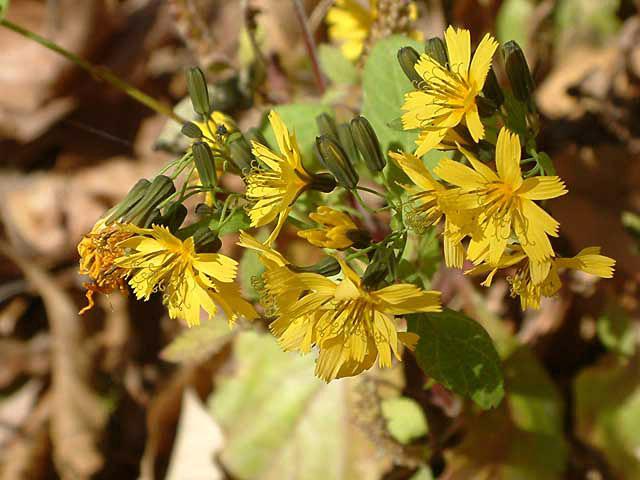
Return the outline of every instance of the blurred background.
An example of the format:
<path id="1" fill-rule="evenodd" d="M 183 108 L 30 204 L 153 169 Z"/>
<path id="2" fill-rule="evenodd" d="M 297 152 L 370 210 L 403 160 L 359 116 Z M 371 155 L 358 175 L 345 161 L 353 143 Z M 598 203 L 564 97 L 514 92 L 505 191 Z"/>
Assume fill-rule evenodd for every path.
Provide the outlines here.
<path id="1" fill-rule="evenodd" d="M 100 298 L 96 308 L 81 318 L 76 313 L 85 303 L 75 246 L 105 210 L 119 201 L 140 177 L 150 177 L 181 149 L 178 126 L 40 45 L 2 27 L 0 33 L 0 479 L 318 479 L 640 479 L 640 368 L 638 357 L 640 255 L 640 2 L 631 0 L 416 0 L 420 15 L 416 27 L 428 37 L 440 35 L 449 23 L 470 29 L 475 42 L 490 31 L 501 41 L 516 39 L 524 49 L 537 83 L 536 101 L 542 117 L 539 146 L 550 155 L 571 193 L 548 205 L 562 226 L 557 249 L 575 253 L 585 246 L 601 245 L 605 254 L 618 260 L 614 280 L 599 282 L 579 272 L 569 275 L 559 296 L 544 302 L 540 311 L 521 312 L 503 277 L 489 289 L 478 288 L 478 280 L 439 266 L 433 281 L 446 303 L 482 323 L 498 344 L 517 345 L 503 358 L 508 394 L 499 409 L 485 412 L 424 378 L 411 356 L 391 371 L 325 384 L 313 378 L 313 359 L 281 353 L 270 337 L 244 325 L 230 333 L 224 322 L 208 322 L 189 330 L 167 316 L 158 298 L 143 304 L 117 294 Z M 12 0 L 7 19 L 40 34 L 173 107 L 186 97 L 185 68 L 199 64 L 215 89 L 216 105 L 234 116 L 242 129 L 259 126 L 270 105 L 306 101 L 359 110 L 361 90 L 357 82 L 318 93 L 292 1 L 282 0 Z M 310 29 L 320 45 L 328 42 L 323 18 L 332 1 L 303 1 Z M 293 259 L 308 256 L 303 243 L 288 234 L 285 246 Z M 255 257 L 241 265 L 244 288 L 250 290 Z M 225 241 L 224 252 L 238 256 L 231 241 Z M 332 51 L 326 44 L 323 66 L 329 65 Z M 335 70 L 326 75 L 337 84 Z"/>

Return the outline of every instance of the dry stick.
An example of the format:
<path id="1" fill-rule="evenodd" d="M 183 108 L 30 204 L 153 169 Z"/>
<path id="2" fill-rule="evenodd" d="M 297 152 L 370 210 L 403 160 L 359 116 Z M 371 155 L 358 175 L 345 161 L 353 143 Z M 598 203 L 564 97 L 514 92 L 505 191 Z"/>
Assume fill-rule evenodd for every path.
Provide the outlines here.
<path id="1" fill-rule="evenodd" d="M 12 22 L 5 19 L 0 19 L 0 25 L 25 37 L 64 57 L 97 78 L 103 80 L 154 111 L 167 117 L 181 124 L 188 122 L 173 111 L 171 107 L 151 97 L 135 87 L 122 80 L 109 70 L 105 68 L 97 67 L 85 60 L 43 37 Z"/>
<path id="2" fill-rule="evenodd" d="M 324 94 L 326 87 L 325 81 L 320 69 L 315 42 L 306 20 L 304 9 L 300 0 L 292 0 L 297 19 L 301 26 L 303 33 L 303 39 L 312 63 L 312 67 L 318 88 L 321 94 Z"/>

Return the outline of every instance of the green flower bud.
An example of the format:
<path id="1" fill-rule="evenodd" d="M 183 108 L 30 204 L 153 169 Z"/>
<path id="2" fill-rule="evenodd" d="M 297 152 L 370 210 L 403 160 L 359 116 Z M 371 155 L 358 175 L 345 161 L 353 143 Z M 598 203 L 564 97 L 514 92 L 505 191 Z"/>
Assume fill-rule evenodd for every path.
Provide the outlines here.
<path id="1" fill-rule="evenodd" d="M 340 145 L 329 136 L 323 135 L 316 138 L 315 150 L 319 160 L 333 175 L 339 184 L 345 188 L 350 189 L 354 189 L 357 185 L 359 179 L 358 175 L 343 149 Z"/>
<path id="2" fill-rule="evenodd" d="M 335 258 L 331 257 L 327 257 L 313 265 L 306 267 L 301 267 L 293 265 L 289 265 L 289 268 L 293 271 L 299 273 L 316 273 L 328 277 L 336 275 L 341 272 L 341 268 L 339 262 Z"/>
<path id="3" fill-rule="evenodd" d="M 195 214 L 201 217 L 205 216 L 209 216 L 213 215 L 214 211 L 214 209 L 209 205 L 205 203 L 199 203 L 195 208 Z"/>
<path id="4" fill-rule="evenodd" d="M 364 160 L 368 168 L 372 172 L 379 172 L 384 169 L 386 162 L 381 150 L 380 144 L 377 136 L 373 128 L 367 119 L 362 116 L 357 116 L 351 122 L 351 128 L 354 141 Z"/>
<path id="5" fill-rule="evenodd" d="M 159 204 L 175 193 L 176 189 L 171 178 L 164 175 L 158 175 L 151 183 L 146 190 L 144 196 L 122 218 L 123 222 L 140 226 L 145 224 L 156 215 L 156 209 Z"/>
<path id="6" fill-rule="evenodd" d="M 504 95 L 498 81 L 494 71 L 492 67 L 489 70 L 483 89 L 483 93 L 486 98 L 491 100 L 496 106 L 496 109 L 502 105 L 504 101 Z"/>
<path id="7" fill-rule="evenodd" d="M 441 38 L 437 37 L 433 37 L 428 40 L 425 45 L 425 53 L 444 67 L 448 67 L 448 56 L 445 44 Z"/>
<path id="8" fill-rule="evenodd" d="M 161 213 L 159 209 L 154 209 L 151 214 L 146 217 L 139 226 L 143 228 L 149 228 L 153 225 L 157 225 L 162 224 L 162 217 Z"/>
<path id="9" fill-rule="evenodd" d="M 398 61 L 404 73 L 416 88 L 423 80 L 419 74 L 415 71 L 415 66 L 420 57 L 419 53 L 411 47 L 402 47 L 397 54 Z"/>
<path id="10" fill-rule="evenodd" d="M 534 82 L 525 57 L 523 52 L 519 46 L 515 41 L 510 41 L 502 46 L 502 51 L 505 62 L 505 69 L 510 82 L 514 96 L 520 101 L 527 103 L 530 107 L 532 104 L 532 95 L 534 88 Z"/>
<path id="11" fill-rule="evenodd" d="M 205 118 L 208 118 L 210 110 L 210 106 L 209 95 L 206 80 L 203 72 L 198 68 L 190 68 L 187 72 L 187 87 L 194 111 Z"/>
<path id="12" fill-rule="evenodd" d="M 371 236 L 369 232 L 365 230 L 351 230 L 346 233 L 346 235 L 349 239 L 353 241 L 353 248 L 360 249 L 368 248 L 371 244 Z"/>
<path id="13" fill-rule="evenodd" d="M 139 202 L 143 197 L 151 184 L 152 183 L 145 179 L 141 179 L 133 186 L 125 197 L 105 219 L 105 223 L 108 225 L 116 221 L 125 214 Z"/>
<path id="14" fill-rule="evenodd" d="M 329 193 L 334 190 L 337 185 L 335 178 L 331 174 L 322 173 L 318 174 L 313 174 L 311 183 L 309 185 L 309 189 L 319 191 L 325 193 Z"/>
<path id="15" fill-rule="evenodd" d="M 211 231 L 208 227 L 205 226 L 197 230 L 193 235 L 195 247 L 197 253 L 216 253 L 222 247 L 222 243 L 216 232 Z"/>
<path id="16" fill-rule="evenodd" d="M 217 176 L 215 166 L 215 160 L 210 148 L 205 142 L 197 142 L 193 144 L 192 149 L 195 165 L 199 175 L 202 186 L 207 189 L 210 189 L 217 185 Z"/>
<path id="17" fill-rule="evenodd" d="M 334 119 L 330 115 L 326 113 L 322 113 L 316 117 L 316 123 L 319 131 L 321 135 L 325 135 L 331 137 L 333 140 L 338 141 L 338 136 L 336 123 Z"/>
<path id="18" fill-rule="evenodd" d="M 244 136 L 241 135 L 230 141 L 228 145 L 230 150 L 231 159 L 233 163 L 238 169 L 239 171 L 243 173 L 250 170 L 253 157 L 250 144 Z"/>
<path id="19" fill-rule="evenodd" d="M 368 289 L 377 289 L 384 283 L 387 276 L 395 271 L 395 257 L 392 249 L 384 248 L 378 248 L 375 252 L 371 260 L 362 277 L 363 283 Z"/>
<path id="20" fill-rule="evenodd" d="M 180 227 L 184 221 L 188 213 L 187 209 L 183 204 L 175 203 L 168 208 L 164 215 L 159 219 L 157 223 L 165 226 L 172 232 L 176 232 Z"/>
<path id="21" fill-rule="evenodd" d="M 355 165 L 359 160 L 359 154 L 353 138 L 350 125 L 347 122 L 342 124 L 338 125 L 337 129 L 338 133 L 338 139 L 352 165 Z"/>
<path id="22" fill-rule="evenodd" d="M 476 97 L 476 101 L 480 117 L 489 117 L 495 113 L 498 107 L 492 100 L 486 97 L 480 96 Z"/>
<path id="23" fill-rule="evenodd" d="M 201 130 L 194 122 L 188 122 L 183 125 L 181 129 L 181 133 L 186 136 L 193 139 L 200 139 L 203 135 Z"/>

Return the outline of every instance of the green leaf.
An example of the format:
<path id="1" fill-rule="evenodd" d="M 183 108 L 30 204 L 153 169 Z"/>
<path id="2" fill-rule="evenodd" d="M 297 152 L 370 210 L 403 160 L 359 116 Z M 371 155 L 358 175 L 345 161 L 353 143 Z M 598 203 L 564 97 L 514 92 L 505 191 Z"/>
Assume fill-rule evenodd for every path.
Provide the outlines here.
<path id="1" fill-rule="evenodd" d="M 519 347 L 511 353 L 504 363 L 505 380 L 507 396 L 499 408 L 471 416 L 466 424 L 467 434 L 459 445 L 445 453 L 447 467 L 442 477 L 450 480 L 483 480 L 489 478 L 493 480 L 562 480 L 567 466 L 568 450 L 564 433 L 564 410 L 562 400 L 551 379 L 532 352 L 527 347 Z"/>
<path id="2" fill-rule="evenodd" d="M 318 134 L 316 123 L 316 117 L 322 113 L 327 113 L 333 116 L 333 111 L 329 106 L 318 103 L 300 103 L 277 106 L 273 109 L 281 115 L 283 121 L 291 133 L 295 132 L 296 137 L 305 165 L 312 165 L 316 160 L 313 154 L 313 145 Z M 267 141 L 273 146 L 277 145 L 274 134 L 266 120 L 261 131 Z"/>
<path id="3" fill-rule="evenodd" d="M 559 39 L 555 42 L 562 45 L 566 48 L 575 48 L 577 42 L 581 42 L 593 44 L 601 44 L 614 35 L 620 28 L 621 22 L 617 14 L 621 1 L 617 0 L 559 0 L 554 17 Z"/>
<path id="4" fill-rule="evenodd" d="M 237 209 L 225 220 L 218 232 L 218 236 L 223 236 L 231 233 L 235 233 L 241 230 L 244 230 L 250 227 L 250 220 L 244 209 Z M 211 223 L 211 228 L 216 229 L 218 226 L 218 220 L 214 219 Z"/>
<path id="5" fill-rule="evenodd" d="M 357 378 L 344 379 L 327 384 L 314 377 L 314 356 L 282 352 L 272 335 L 244 332 L 236 337 L 231 364 L 224 377 L 216 377 L 216 388 L 209 400 L 210 411 L 225 433 L 225 443 L 219 459 L 231 477 L 241 480 L 266 480 L 295 479 L 299 480 L 334 479 L 378 480 L 392 464 L 380 454 L 374 439 L 369 439 L 360 426 L 354 424 L 353 417 L 359 413 L 354 388 L 361 380 Z"/>
<path id="6" fill-rule="evenodd" d="M 356 68 L 342 53 L 339 48 L 326 44 L 320 44 L 318 51 L 319 61 L 322 70 L 332 83 L 339 85 L 350 85 L 356 83 L 358 79 L 358 72 Z"/>
<path id="7" fill-rule="evenodd" d="M 426 374 L 458 394 L 470 397 L 483 409 L 493 408 L 499 404 L 504 395 L 503 375 L 498 354 L 490 337 L 481 325 L 461 313 L 446 309 L 442 312 L 430 314 L 413 314 L 408 317 L 408 329 L 420 336 L 415 353 L 417 362 Z"/>
<path id="8" fill-rule="evenodd" d="M 637 457 L 640 449 L 640 367 L 637 357 L 629 360 L 611 355 L 603 358 L 596 366 L 590 367 L 579 374 L 574 384 L 576 433 L 579 439 L 602 452 L 612 470 L 612 478 L 629 479 L 640 479 L 640 462 Z"/>
<path id="9" fill-rule="evenodd" d="M 224 318 L 218 316 L 213 319 L 202 321 L 201 324 L 186 329 L 179 334 L 168 346 L 164 348 L 160 355 L 163 360 L 175 363 L 188 363 L 200 361 L 207 358 L 221 350 L 229 341 L 232 338 L 233 332 Z"/>
<path id="10" fill-rule="evenodd" d="M 535 152 L 534 157 L 543 170 L 543 175 L 556 176 L 556 170 L 554 164 L 552 160 L 546 153 L 542 152 L 539 153 Z"/>
<path id="11" fill-rule="evenodd" d="M 531 16 L 535 8 L 535 2 L 532 0 L 506 0 L 501 6 L 496 19 L 496 35 L 499 42 L 503 44 L 513 39 L 525 50 L 527 49 L 528 41 L 529 24 Z"/>
<path id="12" fill-rule="evenodd" d="M 434 478 L 430 468 L 425 466 L 419 469 L 410 479 L 411 480 L 433 480 Z"/>
<path id="13" fill-rule="evenodd" d="M 1 20 L 5 17 L 6 13 L 8 10 L 10 2 L 10 0 L 0 0 L 0 20 Z"/>
<path id="14" fill-rule="evenodd" d="M 406 397 L 396 397 L 383 400 L 381 406 L 383 415 L 387 422 L 387 427 L 391 435 L 399 442 L 403 444 L 408 444 L 413 440 L 428 434 L 428 425 L 423 411 L 419 404 L 413 399 Z"/>
<path id="15" fill-rule="evenodd" d="M 631 356 L 635 353 L 636 345 L 636 333 L 635 326 L 625 311 L 620 306 L 612 306 L 606 310 L 604 314 L 599 317 L 596 325 L 598 337 L 604 346 L 609 350 L 623 356 Z"/>

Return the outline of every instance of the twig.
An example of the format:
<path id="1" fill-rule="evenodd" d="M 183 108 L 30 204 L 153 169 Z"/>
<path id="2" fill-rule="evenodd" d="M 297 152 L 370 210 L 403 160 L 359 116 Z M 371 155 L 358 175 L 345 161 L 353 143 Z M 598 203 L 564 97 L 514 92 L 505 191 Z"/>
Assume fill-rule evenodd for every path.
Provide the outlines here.
<path id="1" fill-rule="evenodd" d="M 320 26 L 322 22 L 328 11 L 333 4 L 335 0 L 321 0 L 318 4 L 314 9 L 309 17 L 308 23 L 310 31 L 314 34 Z"/>
<path id="2" fill-rule="evenodd" d="M 297 18 L 303 32 L 303 39 L 312 64 L 313 71 L 316 81 L 318 89 L 321 94 L 324 94 L 326 87 L 325 81 L 320 69 L 315 42 L 315 41 L 307 23 L 304 9 L 300 0 L 292 0 Z"/>

